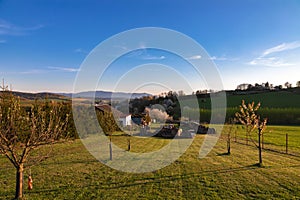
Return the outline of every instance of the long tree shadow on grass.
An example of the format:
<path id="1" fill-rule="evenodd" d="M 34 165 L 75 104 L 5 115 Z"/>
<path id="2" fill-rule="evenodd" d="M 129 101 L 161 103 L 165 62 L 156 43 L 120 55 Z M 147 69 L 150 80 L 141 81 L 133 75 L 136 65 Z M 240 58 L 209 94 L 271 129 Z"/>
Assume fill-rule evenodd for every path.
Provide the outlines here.
<path id="1" fill-rule="evenodd" d="M 64 185 L 57 187 L 59 188 L 47 189 L 41 189 L 33 190 L 29 192 L 27 192 L 27 195 L 30 195 L 30 193 L 39 194 L 51 193 L 56 192 L 61 192 L 59 191 L 65 192 L 69 189 L 81 189 L 84 187 L 89 187 L 95 189 L 105 189 L 103 190 L 112 189 L 117 189 L 138 186 L 142 185 L 155 184 L 160 184 L 164 182 L 168 182 L 172 181 L 181 180 L 197 177 L 201 177 L 213 174 L 225 173 L 236 172 L 254 170 L 261 169 L 255 164 L 252 165 L 239 167 L 226 169 L 213 170 L 209 170 L 196 173 L 182 174 L 173 175 L 157 177 L 148 177 L 137 179 L 133 179 L 129 181 L 123 182 L 101 182 L 101 185 L 97 184 L 77 185 Z M 299 168 L 300 166 L 300 165 L 292 165 L 294 166 L 289 166 L 289 168 Z M 0 199 L 2 197 L 4 196 L 0 195 Z"/>
<path id="2" fill-rule="evenodd" d="M 257 167 L 250 165 L 252 166 L 247 166 L 234 168 L 217 170 L 211 170 L 203 171 L 198 173 L 180 174 L 167 176 L 155 177 L 149 177 L 138 179 L 133 179 L 129 181 L 123 182 L 102 182 L 101 185 L 91 184 L 89 184 L 85 186 L 60 186 L 59 188 L 51 189 L 45 189 L 32 191 L 29 193 L 42 193 L 53 192 L 61 190 L 65 190 L 69 188 L 77 188 L 79 189 L 83 187 L 94 187 L 98 189 L 113 189 L 124 188 L 134 186 L 151 184 L 158 183 L 187 179 L 194 177 L 202 177 L 206 175 L 221 173 L 225 173 L 241 171 L 253 170 L 257 169 Z"/>
<path id="3" fill-rule="evenodd" d="M 71 164 L 69 165 L 76 164 L 87 164 L 96 163 L 100 163 L 99 161 L 93 158 L 92 158 L 88 160 L 80 160 L 76 159 L 72 160 L 67 160 L 57 161 L 53 160 L 49 162 L 43 162 L 38 165 L 40 166 L 45 166 L 56 165 L 60 164 L 65 165 Z"/>
<path id="4" fill-rule="evenodd" d="M 227 153 L 218 153 L 215 155 L 220 156 L 229 156 L 230 154 L 226 152 Z"/>

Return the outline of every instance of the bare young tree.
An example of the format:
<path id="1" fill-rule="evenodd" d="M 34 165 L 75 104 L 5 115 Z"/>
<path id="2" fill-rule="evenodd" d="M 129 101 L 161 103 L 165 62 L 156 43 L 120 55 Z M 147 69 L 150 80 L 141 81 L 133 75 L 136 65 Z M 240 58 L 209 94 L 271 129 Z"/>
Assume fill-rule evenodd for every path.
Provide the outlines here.
<path id="1" fill-rule="evenodd" d="M 23 196 L 23 173 L 25 168 L 38 163 L 46 158 L 44 154 L 44 156 L 33 157 L 31 154 L 32 151 L 44 145 L 50 145 L 60 141 L 67 125 L 68 118 L 68 114 L 62 115 L 62 104 L 52 102 L 44 103 L 36 103 L 27 111 L 21 107 L 20 98 L 14 96 L 7 88 L 3 86 L 0 96 L 0 154 L 2 154 L 12 163 L 16 170 L 16 184 L 15 199 L 21 199 Z"/>
<path id="2" fill-rule="evenodd" d="M 256 106 L 254 102 L 247 104 L 246 104 L 244 100 L 242 100 L 242 104 L 240 106 L 240 111 L 236 113 L 235 114 L 237 120 L 246 127 L 246 135 L 248 141 L 249 137 L 251 140 L 255 145 L 258 149 L 259 153 L 259 166 L 262 166 L 262 141 L 261 139 L 262 135 L 267 123 L 267 119 L 261 120 L 259 114 L 258 116 L 257 111 L 260 107 L 260 103 L 259 102 Z M 251 136 L 251 134 L 256 128 L 258 131 L 258 142 L 255 142 Z"/>
<path id="3" fill-rule="evenodd" d="M 238 121 L 245 126 L 246 130 L 246 143 L 248 146 L 248 142 L 250 137 L 251 132 L 253 132 L 256 127 L 254 125 L 257 118 L 257 114 L 256 113 L 259 108 L 260 108 L 260 104 L 259 102 L 256 106 L 253 101 L 250 105 L 250 102 L 247 106 L 244 100 L 242 100 L 242 104 L 239 106 L 240 110 L 239 112 L 235 113 L 235 114 L 237 121 Z"/>
<path id="4" fill-rule="evenodd" d="M 255 123 L 258 130 L 258 144 L 256 144 L 257 147 L 259 151 L 259 166 L 262 166 L 262 135 L 267 123 L 267 119 L 261 120 L 260 121 L 260 117 L 259 116 Z"/>

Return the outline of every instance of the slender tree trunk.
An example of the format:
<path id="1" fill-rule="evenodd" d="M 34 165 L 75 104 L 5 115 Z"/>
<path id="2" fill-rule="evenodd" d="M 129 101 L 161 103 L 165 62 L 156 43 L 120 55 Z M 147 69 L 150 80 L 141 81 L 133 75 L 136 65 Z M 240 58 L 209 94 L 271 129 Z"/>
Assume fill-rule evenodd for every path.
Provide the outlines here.
<path id="1" fill-rule="evenodd" d="M 16 176 L 16 188 L 15 199 L 21 199 L 23 196 L 23 171 L 24 169 L 23 164 L 20 164 L 17 169 Z"/>
<path id="2" fill-rule="evenodd" d="M 259 156 L 259 165 L 262 166 L 262 150 L 261 139 L 262 133 L 261 135 L 261 131 L 259 128 L 258 138 L 258 142 Z"/>
<path id="3" fill-rule="evenodd" d="M 112 160 L 113 159 L 112 154 L 112 139 L 110 135 L 109 149 L 110 153 L 110 160 Z"/>
<path id="4" fill-rule="evenodd" d="M 131 147 L 131 141 L 129 137 L 128 142 L 128 149 L 126 150 L 130 151 Z"/>
<path id="5" fill-rule="evenodd" d="M 227 154 L 229 155 L 231 153 L 231 149 L 230 144 L 231 146 L 231 142 L 230 139 L 231 141 L 230 133 L 228 133 L 227 144 Z"/>

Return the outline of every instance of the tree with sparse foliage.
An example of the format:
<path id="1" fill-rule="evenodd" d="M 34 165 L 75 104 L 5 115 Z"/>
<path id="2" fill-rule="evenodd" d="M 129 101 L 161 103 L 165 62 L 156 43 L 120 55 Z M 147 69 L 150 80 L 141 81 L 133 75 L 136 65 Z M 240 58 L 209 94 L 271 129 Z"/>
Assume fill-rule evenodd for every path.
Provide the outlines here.
<path id="1" fill-rule="evenodd" d="M 297 81 L 296 86 L 299 87 L 300 87 L 300 81 Z"/>
<path id="2" fill-rule="evenodd" d="M 68 119 L 68 115 L 62 116 L 60 112 L 62 109 L 62 104 L 53 102 L 43 103 L 35 103 L 28 111 L 20 105 L 20 98 L 14 96 L 4 85 L 0 94 L 0 154 L 4 155 L 13 165 L 16 170 L 16 184 L 15 199 L 21 199 L 23 196 L 23 175 L 24 169 L 40 162 L 49 156 L 49 151 L 47 154 L 41 155 L 41 151 L 36 151 L 37 156 L 33 156 L 31 153 L 40 147 L 46 145 L 50 145 L 62 141 L 66 138 L 65 131 Z"/>
<path id="3" fill-rule="evenodd" d="M 154 119 L 158 121 L 159 122 L 163 123 L 168 119 L 169 115 L 167 113 L 156 108 L 151 108 L 153 109 L 147 108 L 146 107 L 145 112 L 149 113 L 149 115 L 150 119 Z"/>
<path id="4" fill-rule="evenodd" d="M 265 119 L 261 120 L 259 114 L 258 116 L 257 112 L 260 107 L 260 103 L 259 102 L 256 106 L 254 102 L 247 104 L 246 104 L 244 100 L 242 100 L 242 104 L 240 106 L 240 111 L 236 113 L 235 114 L 237 120 L 246 127 L 246 132 L 247 140 L 250 138 L 253 143 L 255 144 L 259 151 L 259 164 L 261 167 L 262 163 L 262 142 L 261 138 L 267 122 L 267 119 Z M 257 143 L 252 139 L 251 134 L 256 128 L 258 131 L 258 141 Z"/>
<path id="5" fill-rule="evenodd" d="M 283 85 L 287 88 L 291 88 L 292 86 L 292 84 L 288 82 L 287 82 Z"/>
<path id="6" fill-rule="evenodd" d="M 238 107 L 240 107 L 240 111 L 235 114 L 236 118 L 239 122 L 245 126 L 246 130 L 246 144 L 248 144 L 249 139 L 251 132 L 253 132 L 255 128 L 254 123 L 255 125 L 255 119 L 256 121 L 257 117 L 256 111 L 260 108 L 260 104 L 259 102 L 256 106 L 253 101 L 250 105 L 250 102 L 247 106 L 244 100 L 242 100 L 242 104 Z"/>

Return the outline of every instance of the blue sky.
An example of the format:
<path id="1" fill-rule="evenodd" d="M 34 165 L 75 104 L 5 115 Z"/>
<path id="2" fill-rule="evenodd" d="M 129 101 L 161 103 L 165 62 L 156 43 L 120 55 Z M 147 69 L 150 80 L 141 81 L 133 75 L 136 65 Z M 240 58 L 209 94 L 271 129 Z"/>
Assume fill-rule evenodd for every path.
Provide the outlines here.
<path id="1" fill-rule="evenodd" d="M 300 0 L 282 0 L 248 1 L 232 0 L 190 1 L 166 0 L 148 1 L 143 0 L 135 1 L 73 1 L 69 0 L 61 1 L 50 0 L 30 1 L 0 0 L 0 77 L 5 79 L 6 83 L 11 84 L 15 90 L 36 92 L 43 91 L 68 92 L 73 91 L 73 84 L 81 64 L 91 50 L 104 40 L 123 31 L 130 29 L 144 27 L 161 27 L 175 30 L 187 35 L 195 40 L 205 49 L 217 66 L 225 89 L 235 89 L 239 83 L 262 83 L 268 81 L 276 85 L 283 84 L 288 81 L 294 85 L 300 78 Z M 111 85 L 115 85 L 114 74 L 124 65 L 133 66 L 136 62 L 125 58 L 117 65 L 111 67 L 111 73 L 106 76 L 103 84 L 99 84 L 99 89 L 106 90 L 112 90 Z M 156 62 L 161 63 L 167 57 L 162 52 L 148 51 L 147 56 L 157 57 Z M 193 89 L 206 89 L 200 80 L 192 80 Z M 180 90 L 180 84 L 174 88 Z M 178 63 L 175 68 L 180 71 Z M 182 73 L 189 73 L 183 70 Z M 124 92 L 127 87 L 123 87 Z"/>

